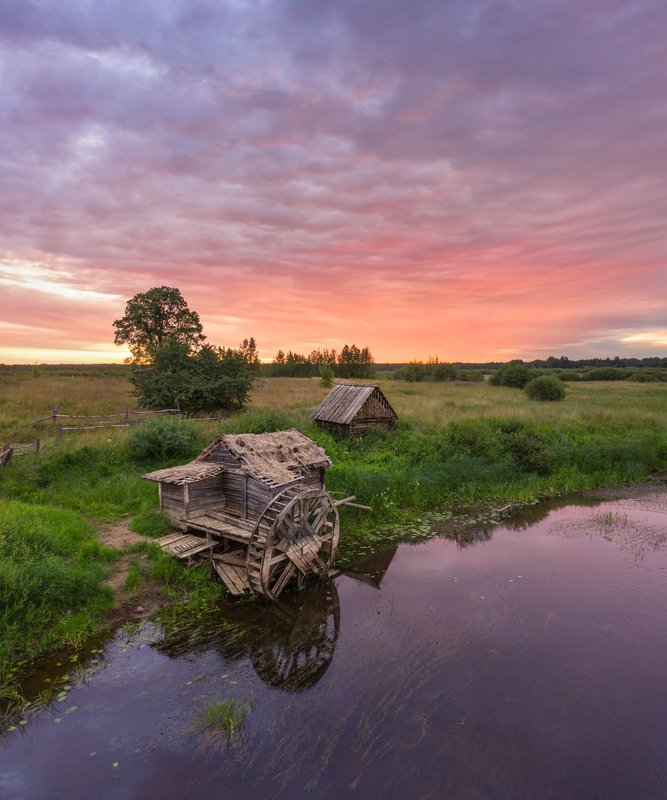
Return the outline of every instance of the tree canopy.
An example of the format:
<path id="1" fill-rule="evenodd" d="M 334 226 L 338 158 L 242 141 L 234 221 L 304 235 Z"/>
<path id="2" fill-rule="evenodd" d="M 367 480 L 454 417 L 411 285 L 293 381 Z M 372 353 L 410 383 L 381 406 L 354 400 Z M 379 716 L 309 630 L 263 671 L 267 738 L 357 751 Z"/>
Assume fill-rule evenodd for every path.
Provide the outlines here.
<path id="1" fill-rule="evenodd" d="M 316 349 L 307 355 L 279 350 L 270 366 L 270 374 L 278 376 L 297 377 L 306 377 L 319 375 L 321 365 L 329 365 L 336 376 L 350 378 L 365 378 L 372 377 L 375 371 L 374 359 L 367 346 L 361 349 L 354 344 L 350 345 L 345 344 L 340 353 L 333 349 Z"/>
<path id="2" fill-rule="evenodd" d="M 234 410 L 243 407 L 256 375 L 259 360 L 254 337 L 244 339 L 239 349 L 219 347 L 207 344 L 198 314 L 190 310 L 178 289 L 162 286 L 137 294 L 128 301 L 123 318 L 114 322 L 116 344 L 128 343 L 132 354 L 131 362 L 138 366 L 131 376 L 140 405 L 149 408 L 178 407 L 187 414 L 203 411 Z"/>
<path id="3" fill-rule="evenodd" d="M 241 350 L 204 345 L 196 352 L 190 352 L 185 344 L 169 338 L 164 345 L 153 350 L 153 362 L 148 366 L 135 372 L 132 377 L 139 403 L 142 407 L 155 408 L 177 407 L 187 414 L 192 414 L 202 411 L 234 411 L 244 406 L 256 375 L 252 365 Z"/>
<path id="4" fill-rule="evenodd" d="M 124 316 L 113 323 L 116 330 L 114 341 L 117 345 L 128 344 L 132 355 L 131 362 L 139 364 L 151 363 L 153 359 L 152 352 L 165 345 L 169 339 L 182 344 L 189 351 L 197 351 L 206 341 L 198 314 L 190 310 L 179 289 L 165 286 L 161 286 L 135 295 L 127 302 Z"/>

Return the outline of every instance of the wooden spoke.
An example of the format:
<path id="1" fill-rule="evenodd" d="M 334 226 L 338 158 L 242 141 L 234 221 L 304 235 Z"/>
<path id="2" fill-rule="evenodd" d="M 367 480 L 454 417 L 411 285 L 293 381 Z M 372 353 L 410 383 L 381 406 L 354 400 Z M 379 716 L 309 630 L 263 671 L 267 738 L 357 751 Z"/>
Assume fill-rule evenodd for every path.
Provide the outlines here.
<path id="1" fill-rule="evenodd" d="M 286 489 L 274 498 L 260 517 L 251 538 L 247 558 L 248 581 L 253 590 L 274 600 L 292 580 L 303 581 L 309 574 L 321 572 L 332 564 L 337 544 L 339 527 L 337 508 L 328 493 L 323 490 L 293 486 Z"/>

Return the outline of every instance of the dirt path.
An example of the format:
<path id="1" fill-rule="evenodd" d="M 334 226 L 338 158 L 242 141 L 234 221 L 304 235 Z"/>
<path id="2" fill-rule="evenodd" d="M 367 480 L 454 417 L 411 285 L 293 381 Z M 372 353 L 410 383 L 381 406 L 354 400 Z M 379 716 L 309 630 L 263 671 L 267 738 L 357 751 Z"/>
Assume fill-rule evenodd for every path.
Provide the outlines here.
<path id="1" fill-rule="evenodd" d="M 129 526 L 129 518 L 117 522 L 100 526 L 97 530 L 97 537 L 103 545 L 120 550 L 122 555 L 112 566 L 112 572 L 106 584 L 113 589 L 115 601 L 113 618 L 134 619 L 148 616 L 158 609 L 164 602 L 161 593 L 162 585 L 146 575 L 149 559 L 145 552 L 130 554 L 121 551 L 137 543 L 155 541 L 131 530 Z M 134 591 L 125 590 L 125 584 L 133 560 L 137 561 L 142 574 L 139 584 Z"/>

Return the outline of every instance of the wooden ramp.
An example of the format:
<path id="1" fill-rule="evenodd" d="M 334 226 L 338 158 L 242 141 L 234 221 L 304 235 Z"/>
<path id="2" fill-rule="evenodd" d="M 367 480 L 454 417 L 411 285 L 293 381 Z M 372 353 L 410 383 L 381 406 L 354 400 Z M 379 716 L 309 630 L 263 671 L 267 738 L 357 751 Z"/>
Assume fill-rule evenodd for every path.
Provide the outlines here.
<path id="1" fill-rule="evenodd" d="M 179 559 L 187 559 L 198 553 L 202 553 L 211 549 L 217 545 L 216 541 L 191 534 L 175 533 L 158 539 L 158 543 L 162 550 Z"/>
<path id="2" fill-rule="evenodd" d="M 219 560 L 214 560 L 213 565 L 216 572 L 228 590 L 232 595 L 241 595 L 252 589 L 248 581 L 245 567 L 243 567 L 232 564 L 225 563 Z"/>

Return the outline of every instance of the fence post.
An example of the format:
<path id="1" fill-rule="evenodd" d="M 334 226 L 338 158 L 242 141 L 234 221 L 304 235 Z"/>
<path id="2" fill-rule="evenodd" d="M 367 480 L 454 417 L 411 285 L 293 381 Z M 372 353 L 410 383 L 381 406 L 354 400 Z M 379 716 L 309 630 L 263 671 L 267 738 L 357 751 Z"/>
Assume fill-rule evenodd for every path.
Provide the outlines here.
<path id="1" fill-rule="evenodd" d="M 10 460 L 13 454 L 13 450 L 10 443 L 7 443 L 0 451 L 0 466 L 6 465 Z"/>
<path id="2" fill-rule="evenodd" d="M 126 406 L 125 413 L 125 418 L 126 424 L 129 420 L 129 413 L 127 408 Z"/>
<path id="3" fill-rule="evenodd" d="M 40 450 L 40 438 L 37 438 L 36 442 L 35 443 L 36 448 L 36 452 L 39 452 Z"/>
<path id="4" fill-rule="evenodd" d="M 177 415 L 181 415 L 180 405 L 178 399 L 176 402 L 176 411 Z"/>
<path id="5" fill-rule="evenodd" d="M 58 427 L 58 438 L 61 442 L 63 438 L 63 427 L 64 426 L 60 425 Z"/>
<path id="6" fill-rule="evenodd" d="M 55 424 L 57 420 L 58 412 L 58 405 L 57 401 L 54 405 L 53 414 L 53 424 Z"/>

